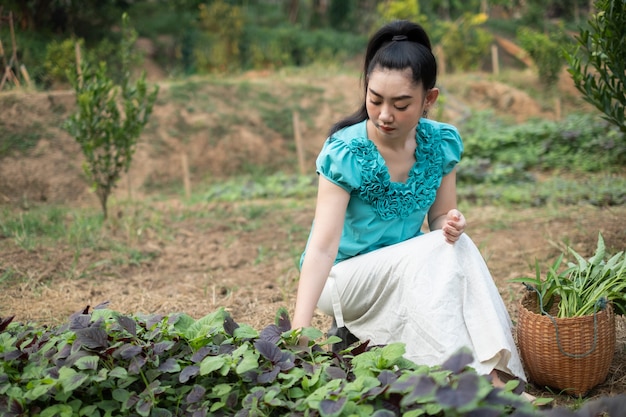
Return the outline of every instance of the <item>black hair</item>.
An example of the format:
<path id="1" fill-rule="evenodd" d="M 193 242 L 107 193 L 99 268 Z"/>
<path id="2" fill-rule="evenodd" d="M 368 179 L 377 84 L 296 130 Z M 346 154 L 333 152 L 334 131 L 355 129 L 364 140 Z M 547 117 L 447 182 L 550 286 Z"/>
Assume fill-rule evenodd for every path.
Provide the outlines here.
<path id="1" fill-rule="evenodd" d="M 370 38 L 365 55 L 362 78 L 364 95 L 363 102 L 358 111 L 334 124 L 329 131 L 331 135 L 345 127 L 361 122 L 368 118 L 365 101 L 370 74 L 376 67 L 395 70 L 411 69 L 414 84 L 422 84 L 425 90 L 429 90 L 435 87 L 437 74 L 437 64 L 433 54 L 430 39 L 421 25 L 405 20 L 397 20 L 383 26 Z"/>

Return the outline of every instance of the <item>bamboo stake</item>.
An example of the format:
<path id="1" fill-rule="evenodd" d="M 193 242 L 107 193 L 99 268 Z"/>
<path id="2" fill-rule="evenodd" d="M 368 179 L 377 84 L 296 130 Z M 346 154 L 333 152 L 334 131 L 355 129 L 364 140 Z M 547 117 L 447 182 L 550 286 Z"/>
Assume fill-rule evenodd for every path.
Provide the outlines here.
<path id="1" fill-rule="evenodd" d="M 293 119 L 293 124 L 294 136 L 297 154 L 300 173 L 302 175 L 306 175 L 306 170 L 305 161 L 300 129 L 299 114 L 297 111 L 294 111 L 292 115 Z"/>

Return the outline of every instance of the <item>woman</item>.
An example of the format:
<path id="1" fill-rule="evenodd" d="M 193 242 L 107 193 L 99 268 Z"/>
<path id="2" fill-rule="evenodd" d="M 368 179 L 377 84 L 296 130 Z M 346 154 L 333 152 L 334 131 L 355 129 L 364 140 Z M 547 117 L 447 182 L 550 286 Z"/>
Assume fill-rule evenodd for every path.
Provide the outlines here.
<path id="1" fill-rule="evenodd" d="M 292 326 L 296 328 L 309 327 L 316 306 L 333 317 L 339 327 L 344 326 L 360 340 L 368 340 L 376 346 L 400 341 L 406 344 L 406 357 L 420 364 L 439 365 L 462 347 L 470 347 L 474 356 L 473 367 L 480 373 L 492 376 L 494 385 L 501 385 L 497 371 L 526 380 L 511 332 L 509 315 L 480 253 L 465 232 L 466 219 L 457 209 L 455 168 L 463 151 L 462 141 L 455 127 L 425 118 L 439 94 L 436 84 L 437 67 L 428 36 L 421 26 L 407 21 L 395 21 L 381 28 L 369 41 L 364 62 L 364 102 L 356 113 L 334 125 L 317 159 L 319 185 L 314 222 L 301 262 L 301 272 Z M 421 230 L 426 217 L 430 232 Z"/>

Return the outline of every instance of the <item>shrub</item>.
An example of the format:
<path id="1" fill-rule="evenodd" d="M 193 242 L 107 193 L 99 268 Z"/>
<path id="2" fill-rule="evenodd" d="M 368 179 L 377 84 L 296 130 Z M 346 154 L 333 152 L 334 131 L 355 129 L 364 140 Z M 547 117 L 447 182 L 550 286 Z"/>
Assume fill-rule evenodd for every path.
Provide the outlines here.
<path id="1" fill-rule="evenodd" d="M 533 60 L 537 68 L 540 82 L 547 87 L 551 87 L 558 81 L 560 72 L 564 64 L 561 52 L 561 45 L 555 40 L 548 35 L 535 31 L 526 27 L 521 27 L 517 33 L 517 38 L 521 46 L 530 56 Z"/>
<path id="2" fill-rule="evenodd" d="M 492 45 L 493 38 L 491 34 L 480 27 L 487 19 L 486 14 L 471 14 L 467 13 L 455 21 L 446 21 L 439 23 L 434 33 L 433 39 L 440 39 L 440 41 L 446 58 L 446 67 L 452 70 L 461 71 L 475 70 L 481 66 L 484 57 L 488 56 L 491 43 Z"/>
<path id="3" fill-rule="evenodd" d="M 105 220 L 107 216 L 107 202 L 110 194 L 123 171 L 128 171 L 139 135 L 147 123 L 158 93 L 158 85 L 150 94 L 145 78 L 145 72 L 134 85 L 130 80 L 130 48 L 136 38 L 136 34 L 128 27 L 128 20 L 126 14 L 123 18 L 124 39 L 121 46 L 123 61 L 122 67 L 124 75 L 121 85 L 117 85 L 106 73 L 107 67 L 103 61 L 96 69 L 84 62 L 81 66 L 83 75 L 71 78 L 76 93 L 77 111 L 69 117 L 64 126 L 80 145 L 86 160 L 84 168 L 86 174 L 93 183 L 97 193 Z M 121 104 L 118 100 L 118 93 L 121 97 Z"/>
<path id="4" fill-rule="evenodd" d="M 578 44 L 578 49 L 571 53 L 566 51 L 565 55 L 569 64 L 569 71 L 573 78 L 576 87 L 583 95 L 586 101 L 592 104 L 603 113 L 604 118 L 618 127 L 626 139 L 626 123 L 625 119 L 626 97 L 625 89 L 626 81 L 626 49 L 622 43 L 626 36 L 626 2 L 610 0 L 596 0 L 595 7 L 599 11 L 588 20 L 588 28 L 582 28 L 577 38 Z"/>

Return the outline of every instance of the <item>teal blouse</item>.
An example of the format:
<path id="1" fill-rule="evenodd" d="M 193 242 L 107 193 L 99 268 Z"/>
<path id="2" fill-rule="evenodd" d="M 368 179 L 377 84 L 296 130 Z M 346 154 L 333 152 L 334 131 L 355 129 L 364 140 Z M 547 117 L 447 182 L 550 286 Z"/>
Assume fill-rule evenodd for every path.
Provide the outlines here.
<path id="1" fill-rule="evenodd" d="M 366 120 L 338 131 L 326 140 L 316 162 L 317 173 L 350 193 L 343 230 L 335 263 L 362 254 L 387 246 L 392 245 L 422 234 L 421 227 L 430 207 L 434 201 L 443 176 L 451 172 L 459 161 L 463 152 L 463 144 L 457 129 L 452 125 L 421 118 L 416 130 L 416 141 L 415 162 L 405 183 L 392 182 L 385 162 L 372 141 L 367 138 Z"/>

